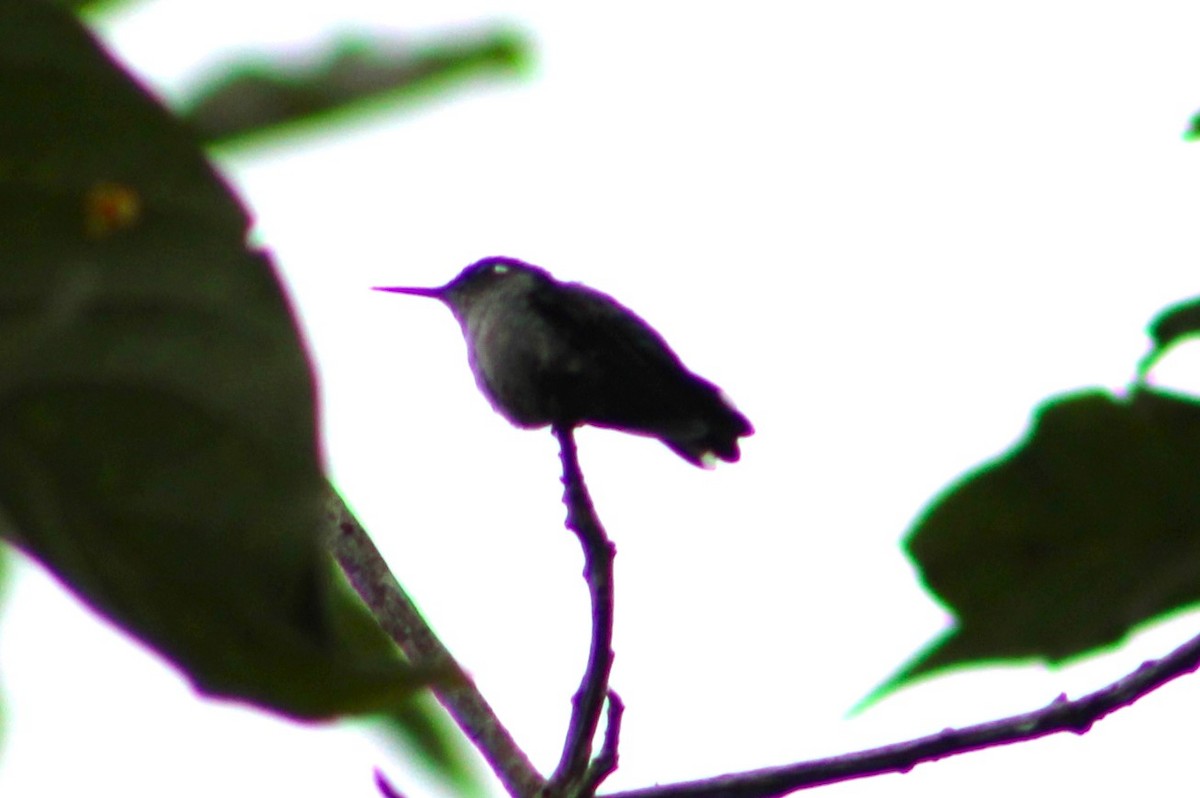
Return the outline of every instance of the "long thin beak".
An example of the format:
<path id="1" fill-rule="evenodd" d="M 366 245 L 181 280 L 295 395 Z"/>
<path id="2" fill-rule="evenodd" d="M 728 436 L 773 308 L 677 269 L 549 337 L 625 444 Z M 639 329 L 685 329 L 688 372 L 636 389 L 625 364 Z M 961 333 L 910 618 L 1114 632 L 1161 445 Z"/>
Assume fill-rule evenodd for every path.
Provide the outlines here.
<path id="1" fill-rule="evenodd" d="M 433 288 L 413 287 L 373 287 L 373 290 L 385 292 L 397 293 L 441 299 L 444 297 L 444 287 Z"/>

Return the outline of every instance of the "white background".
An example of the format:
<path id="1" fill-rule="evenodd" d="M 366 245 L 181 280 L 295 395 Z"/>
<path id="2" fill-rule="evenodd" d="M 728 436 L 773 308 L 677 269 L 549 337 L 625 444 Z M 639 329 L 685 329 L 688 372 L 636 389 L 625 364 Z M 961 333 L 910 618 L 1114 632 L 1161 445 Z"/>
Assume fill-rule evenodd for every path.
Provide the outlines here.
<path id="1" fill-rule="evenodd" d="M 101 31 L 141 77 L 172 97 L 219 51 L 312 43 L 334 30 L 430 34 L 476 20 L 510 21 L 536 38 L 538 67 L 528 81 L 497 81 L 327 136 L 297 135 L 267 150 L 226 152 L 219 158 L 257 217 L 257 239 L 273 249 L 318 360 L 329 469 L 405 584 L 539 767 L 552 769 L 586 652 L 588 612 L 577 543 L 562 527 L 556 447 L 549 433 L 512 430 L 474 390 L 455 322 L 436 302 L 369 292 L 374 284 L 440 284 L 480 255 L 513 254 L 610 292 L 655 324 L 692 368 L 723 386 L 758 427 L 739 464 L 701 472 L 650 440 L 587 429 L 580 434 L 581 459 L 602 518 L 618 547 L 615 687 L 628 703 L 619 769 L 606 786 L 628 788 L 846 752 L 1028 710 L 1099 687 L 1197 632 L 1195 614 L 1149 630 L 1118 651 L 1060 670 L 1034 665 L 971 671 L 906 690 L 852 720 L 845 712 L 947 624 L 947 616 L 922 590 L 898 543 L 925 503 L 958 475 L 1018 441 L 1037 402 L 1074 387 L 1127 385 L 1147 344 L 1143 326 L 1160 308 L 1199 292 L 1200 146 L 1180 137 L 1200 101 L 1200 13 L 1193 3 L 748 2 L 743 4 L 486 2 L 286 4 L 244 0 L 170 0 L 114 16 Z M 356 727 L 297 727 L 245 709 L 197 700 L 182 678 L 75 602 L 37 567 L 21 563 L 0 626 L 5 722 L 0 794 L 17 798 L 74 794 L 372 796 L 371 767 L 380 766 L 412 797 L 447 793 Z M 1198 683 L 1183 678 L 1078 738 L 1064 736 L 917 767 L 916 771 L 823 788 L 823 796 L 934 796 L 1083 793 L 1176 794 L 1193 781 Z M 1200 384 L 1183 353 L 1168 365 L 1175 384 Z"/>

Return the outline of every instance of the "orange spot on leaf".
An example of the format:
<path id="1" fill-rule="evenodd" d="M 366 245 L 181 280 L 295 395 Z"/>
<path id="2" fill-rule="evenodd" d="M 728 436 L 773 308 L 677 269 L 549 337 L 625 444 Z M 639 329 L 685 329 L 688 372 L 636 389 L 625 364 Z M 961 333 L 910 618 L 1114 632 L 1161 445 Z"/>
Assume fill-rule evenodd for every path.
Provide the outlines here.
<path id="1" fill-rule="evenodd" d="M 84 199 L 85 231 L 90 238 L 105 238 L 136 225 L 140 217 L 141 207 L 141 198 L 135 188 L 115 182 L 100 182 L 93 185 L 88 191 Z"/>

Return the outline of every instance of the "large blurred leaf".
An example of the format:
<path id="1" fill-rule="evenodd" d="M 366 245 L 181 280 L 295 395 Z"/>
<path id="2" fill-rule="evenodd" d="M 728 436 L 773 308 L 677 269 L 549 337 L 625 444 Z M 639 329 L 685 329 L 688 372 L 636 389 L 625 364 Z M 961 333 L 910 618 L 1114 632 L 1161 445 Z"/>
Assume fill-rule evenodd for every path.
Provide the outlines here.
<path id="1" fill-rule="evenodd" d="M 0 453 L 0 518 L 6 519 L 5 534 L 42 562 L 91 605 L 171 659 L 205 692 L 254 702 L 291 716 L 316 717 L 393 708 L 416 686 L 411 671 L 334 569 L 319 537 L 324 485 L 318 461 L 313 383 L 291 313 L 266 255 L 246 248 L 247 216 L 180 126 L 119 70 L 67 12 L 44 0 L 4 0 L 0 5 Z"/>
<path id="2" fill-rule="evenodd" d="M 1200 405 L 1180 397 L 1139 388 L 1123 401 L 1096 390 L 1058 398 L 1039 409 L 1031 434 L 1014 451 L 969 476 L 938 499 L 920 520 L 906 544 L 927 585 L 955 615 L 956 625 L 908 664 L 879 692 L 885 692 L 918 676 L 957 665 L 1003 659 L 1031 658 L 1054 662 L 1120 641 L 1137 624 L 1200 600 Z"/>
<path id="3" fill-rule="evenodd" d="M 221 143 L 255 134 L 276 131 L 284 126 L 323 119 L 335 112 L 367 108 L 368 101 L 393 102 L 420 92 L 446 89 L 453 83 L 485 75 L 511 76 L 522 72 L 529 58 L 529 45 L 522 35 L 504 27 L 491 30 L 472 32 L 416 46 L 409 42 L 360 36 L 342 38 L 323 53 L 290 53 L 235 63 L 219 70 L 219 76 L 197 91 L 195 97 L 182 103 L 181 114 L 207 143 Z"/>

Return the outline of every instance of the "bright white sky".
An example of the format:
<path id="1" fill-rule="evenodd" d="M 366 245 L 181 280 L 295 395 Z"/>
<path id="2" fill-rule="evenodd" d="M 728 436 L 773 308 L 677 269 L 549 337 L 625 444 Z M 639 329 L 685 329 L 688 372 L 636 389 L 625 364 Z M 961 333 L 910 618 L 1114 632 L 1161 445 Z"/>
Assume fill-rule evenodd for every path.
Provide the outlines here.
<path id="1" fill-rule="evenodd" d="M 1020 438 L 1032 407 L 1048 396 L 1085 385 L 1125 386 L 1146 346 L 1143 326 L 1161 307 L 1199 292 L 1200 145 L 1183 144 L 1180 133 L 1200 103 L 1200 9 L 1193 3 L 746 2 L 738 5 L 615 2 L 587 8 L 548 2 L 410 4 L 364 0 L 282 6 L 263 0 L 170 0 L 114 18 L 104 34 L 144 78 L 171 94 L 219 49 L 314 41 L 332 30 L 433 32 L 470 20 L 507 20 L 530 31 L 540 47 L 534 79 L 485 87 L 323 139 L 311 136 L 222 160 L 249 203 L 298 303 L 321 374 L 330 469 L 405 584 L 539 766 L 553 766 L 586 652 L 588 611 L 575 538 L 562 528 L 556 450 L 550 433 L 512 430 L 474 390 L 457 325 L 437 303 L 369 292 L 371 284 L 440 284 L 480 255 L 513 254 L 612 293 L 655 324 L 692 368 L 722 385 L 758 427 L 738 465 L 693 470 L 656 442 L 595 430 L 580 435 L 582 464 L 618 553 L 615 687 L 628 703 L 619 769 L 606 786 L 626 788 L 845 752 L 1035 708 L 1100 686 L 1196 633 L 1195 614 L 1149 631 L 1120 651 L 1062 670 L 1028 667 L 974 671 L 907 690 L 852 721 L 844 713 L 946 624 L 945 614 L 919 587 L 897 544 L 919 510 L 942 486 Z M 302 728 L 235 707 L 197 701 L 182 678 L 89 613 L 32 565 L 20 568 L 0 633 L 7 738 L 0 762 L 0 795 L 372 796 L 371 767 L 381 765 L 411 797 L 447 794 L 353 728 Z M 1080 738 L 1061 737 L 919 767 L 913 772 L 824 788 L 823 796 L 980 796 L 1053 793 L 1174 794 L 1193 779 L 1199 681 L 1174 683 Z M 1174 381 L 1198 386 L 1200 370 L 1177 358 Z"/>

